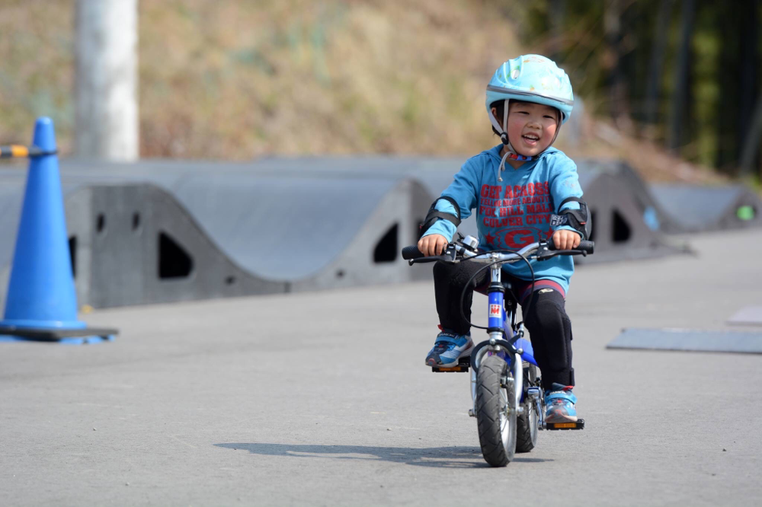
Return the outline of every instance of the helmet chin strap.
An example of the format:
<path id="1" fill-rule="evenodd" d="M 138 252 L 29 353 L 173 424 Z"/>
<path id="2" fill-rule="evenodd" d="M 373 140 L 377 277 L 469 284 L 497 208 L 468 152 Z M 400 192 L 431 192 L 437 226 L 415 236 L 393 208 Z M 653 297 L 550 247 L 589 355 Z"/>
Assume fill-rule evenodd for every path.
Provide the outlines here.
<path id="1" fill-rule="evenodd" d="M 492 125 L 499 134 L 506 151 L 505 155 L 502 157 L 501 162 L 498 168 L 497 177 L 498 182 L 502 182 L 501 173 L 505 168 L 505 163 L 507 158 L 520 161 L 531 161 L 536 157 L 521 155 L 512 147 L 506 130 L 505 132 L 490 110 L 490 120 Z M 507 121 L 509 106 L 509 99 L 505 99 L 504 102 L 503 125 L 507 125 Z M 553 139 L 548 146 L 549 147 L 554 143 L 560 129 L 560 117 L 557 121 L 557 128 Z"/>
<path id="2" fill-rule="evenodd" d="M 492 125 L 499 134 L 502 142 L 505 148 L 505 154 L 502 158 L 497 173 L 497 181 L 502 182 L 501 172 L 505 169 L 505 163 L 507 158 L 522 161 L 529 161 L 533 159 L 533 157 L 519 154 L 512 146 L 509 139 L 507 131 L 505 131 L 490 110 L 490 120 Z M 504 99 L 503 125 L 507 125 L 507 121 L 509 106 L 509 99 Z"/>

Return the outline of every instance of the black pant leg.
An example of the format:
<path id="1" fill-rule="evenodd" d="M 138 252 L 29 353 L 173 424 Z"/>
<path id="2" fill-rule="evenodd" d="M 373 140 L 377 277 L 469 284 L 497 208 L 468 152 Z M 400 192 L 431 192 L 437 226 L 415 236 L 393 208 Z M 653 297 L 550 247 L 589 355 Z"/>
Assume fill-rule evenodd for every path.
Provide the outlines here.
<path id="1" fill-rule="evenodd" d="M 436 305 L 441 325 L 443 329 L 462 335 L 469 333 L 470 329 L 468 322 L 471 316 L 471 307 L 474 288 L 484 285 L 489 278 L 490 269 L 485 269 L 476 276 L 467 290 L 463 300 L 463 309 L 466 319 L 462 316 L 460 309 L 461 295 L 469 280 L 483 265 L 473 262 L 463 262 L 455 264 L 441 262 L 437 262 L 433 268 Z"/>
<path id="2" fill-rule="evenodd" d="M 547 392 L 554 382 L 564 385 L 574 385 L 574 371 L 572 365 L 572 330 L 570 320 L 565 310 L 565 302 L 563 296 L 557 291 L 550 289 L 540 289 L 532 294 L 532 304 L 527 315 L 527 304 L 523 305 L 525 327 L 529 330 L 535 358 L 541 370 L 543 387 Z"/>

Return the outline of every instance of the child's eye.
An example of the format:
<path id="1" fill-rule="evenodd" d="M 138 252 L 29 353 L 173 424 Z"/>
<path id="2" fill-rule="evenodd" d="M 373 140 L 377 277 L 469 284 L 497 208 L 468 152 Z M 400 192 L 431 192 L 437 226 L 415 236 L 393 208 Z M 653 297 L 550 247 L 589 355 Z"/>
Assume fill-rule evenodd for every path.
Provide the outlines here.
<path id="1" fill-rule="evenodd" d="M 555 120 L 555 117 L 554 117 L 550 115 L 545 115 L 544 118 Z"/>

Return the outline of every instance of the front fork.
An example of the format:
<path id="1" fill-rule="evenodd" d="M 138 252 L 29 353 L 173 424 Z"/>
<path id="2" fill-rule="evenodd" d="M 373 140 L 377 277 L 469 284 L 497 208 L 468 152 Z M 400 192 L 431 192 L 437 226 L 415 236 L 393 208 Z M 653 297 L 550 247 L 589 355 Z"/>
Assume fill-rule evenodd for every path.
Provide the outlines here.
<path id="1" fill-rule="evenodd" d="M 512 376 L 503 378 L 503 382 L 510 382 L 514 383 L 515 402 L 514 406 L 520 415 L 524 409 L 521 404 L 523 393 L 523 366 L 521 354 L 517 351 L 512 359 L 508 357 L 509 351 L 497 343 L 498 340 L 506 340 L 513 337 L 513 331 L 511 323 L 507 322 L 504 303 L 505 299 L 505 289 L 501 280 L 501 266 L 496 264 L 491 266 L 491 279 L 488 291 L 489 302 L 488 307 L 488 332 L 490 345 L 481 349 L 476 357 L 472 357 L 471 361 L 474 366 L 471 370 L 471 393 L 475 408 L 469 411 L 469 415 L 475 415 L 476 387 L 476 376 L 480 362 L 486 354 L 499 354 L 508 362 Z M 523 334 L 523 329 L 519 332 Z"/>

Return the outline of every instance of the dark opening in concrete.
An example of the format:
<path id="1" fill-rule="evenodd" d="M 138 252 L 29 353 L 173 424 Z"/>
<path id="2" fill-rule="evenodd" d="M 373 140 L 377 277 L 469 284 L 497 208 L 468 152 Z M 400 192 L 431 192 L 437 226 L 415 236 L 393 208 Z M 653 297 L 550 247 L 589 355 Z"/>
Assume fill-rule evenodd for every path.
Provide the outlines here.
<path id="1" fill-rule="evenodd" d="M 96 224 L 96 230 L 98 234 L 102 233 L 105 229 L 105 214 L 101 213 L 97 215 Z"/>
<path id="2" fill-rule="evenodd" d="M 613 210 L 613 216 L 612 225 L 613 223 L 612 238 L 614 243 L 620 243 L 628 241 L 630 239 L 632 231 L 630 226 L 624 218 L 617 210 Z"/>
<path id="3" fill-rule="evenodd" d="M 384 235 L 377 244 L 374 250 L 374 263 L 381 263 L 394 262 L 397 256 L 398 248 L 398 223 L 395 223 Z"/>
<path id="4" fill-rule="evenodd" d="M 69 250 L 71 263 L 72 274 L 75 279 L 76 277 L 76 260 L 77 240 L 77 236 L 71 236 L 68 241 Z"/>
<path id="5" fill-rule="evenodd" d="M 160 232 L 159 237 L 158 274 L 160 279 L 169 279 L 186 278 L 191 274 L 193 267 L 193 260 L 186 250 L 165 232 Z"/>

